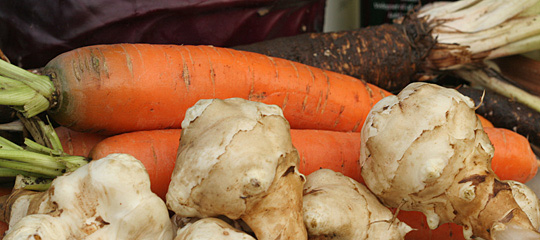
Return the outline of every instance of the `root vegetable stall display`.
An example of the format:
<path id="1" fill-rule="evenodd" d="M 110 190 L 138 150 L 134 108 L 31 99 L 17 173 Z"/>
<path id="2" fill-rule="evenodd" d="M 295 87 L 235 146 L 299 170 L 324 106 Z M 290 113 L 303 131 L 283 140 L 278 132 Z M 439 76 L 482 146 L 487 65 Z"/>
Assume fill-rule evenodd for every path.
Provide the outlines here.
<path id="1" fill-rule="evenodd" d="M 379 72 L 362 79 L 289 60 L 236 49 L 198 45 L 117 44 L 87 46 L 58 55 L 41 69 L 31 72 L 0 60 L 0 104 L 15 109 L 24 121 L 49 118 L 72 139 L 46 147 L 27 138 L 24 148 L 0 138 L 0 175 L 17 178 L 13 193 L 3 198 L 3 216 L 10 226 L 5 238 L 12 239 L 34 235 L 46 240 L 51 233 L 54 239 L 111 236 L 116 239 L 190 238 L 210 234 L 217 238 L 237 237 L 247 239 L 315 239 L 350 234 L 355 240 L 391 235 L 397 239 L 411 239 L 415 232 L 425 232 L 440 240 L 453 238 L 428 231 L 449 222 L 466 238 L 507 239 L 514 237 L 538 239 L 538 198 L 524 185 L 507 179 L 526 182 L 537 173 L 538 163 L 525 136 L 504 142 L 513 132 L 482 126 L 473 101 L 452 89 L 430 84 L 411 83 L 398 96 L 379 86 L 366 82 L 381 80 L 383 75 L 393 75 L 396 79 L 424 73 L 435 74 L 478 66 L 483 60 L 521 52 L 538 39 L 537 1 L 523 1 L 520 7 L 490 0 L 464 1 L 427 5 L 399 23 L 366 29 L 368 41 L 386 43 L 387 47 L 356 48 L 338 32 L 317 36 L 324 41 L 331 39 L 340 52 L 350 54 L 350 49 L 375 54 L 357 62 L 376 62 L 380 65 L 361 64 Z M 125 186 L 119 192 L 130 191 L 130 182 L 145 189 L 132 190 L 155 201 L 155 210 L 144 218 L 166 220 L 153 229 L 135 219 L 130 227 L 139 231 L 114 230 L 132 216 L 122 215 L 133 203 L 108 192 L 107 187 Z M 103 182 L 99 190 L 93 189 L 92 169 L 112 158 L 135 163 L 139 175 L 111 166 L 97 175 Z M 320 215 L 317 211 L 339 212 L 338 205 L 370 216 L 361 221 L 335 220 L 336 215 Z M 419 211 L 427 217 L 427 226 L 421 227 L 420 218 L 408 219 L 398 212 Z M 106 191 L 104 199 L 95 194 L 94 205 L 71 196 Z M 116 175 L 130 181 L 101 176 L 116 169 L 129 176 Z M 342 68 L 353 68 L 357 59 L 340 60 Z M 103 207 L 117 204 L 114 216 L 104 214 Z M 395 54 L 406 53 L 393 64 L 378 55 L 394 58 Z M 406 32 L 402 40 L 386 37 L 401 30 Z M 310 56 L 333 56 L 334 49 Z M 524 152 L 498 159 L 506 153 L 517 152 L 520 145 Z M 335 198 L 338 189 L 353 195 Z M 471 15 L 480 17 L 464 26 L 461 22 L 471 20 Z M 77 143 L 77 138 L 87 136 L 89 140 Z M 310 181 L 320 177 L 323 181 L 313 185 Z M 312 209 L 307 204 L 330 208 Z M 327 223 L 335 228 L 320 229 Z M 324 186 L 334 181 L 340 186 Z M 416 42 L 418 48 L 406 49 Z M 410 63 L 403 59 L 416 56 Z"/>

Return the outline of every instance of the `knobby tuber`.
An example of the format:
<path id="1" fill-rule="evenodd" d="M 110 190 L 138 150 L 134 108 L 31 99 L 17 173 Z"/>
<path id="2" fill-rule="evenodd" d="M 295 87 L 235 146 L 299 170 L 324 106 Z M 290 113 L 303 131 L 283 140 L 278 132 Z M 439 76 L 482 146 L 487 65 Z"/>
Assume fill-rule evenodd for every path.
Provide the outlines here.
<path id="1" fill-rule="evenodd" d="M 168 211 L 164 202 L 150 190 L 150 182 L 144 166 L 138 160 L 127 154 L 112 154 L 104 158 L 95 160 L 71 173 L 63 175 L 53 180 L 51 188 L 44 192 L 36 192 L 19 189 L 14 191 L 11 195 L 2 197 L 2 221 L 9 222 L 9 229 L 3 240 L 20 239 L 48 239 L 52 240 L 71 239 L 158 239 L 169 240 L 173 238 L 174 234 Z"/>
<path id="2" fill-rule="evenodd" d="M 188 223 L 183 227 L 178 229 L 177 234 L 174 240 L 206 240 L 210 239 L 215 240 L 256 240 L 252 236 L 237 229 L 233 227 L 226 222 L 218 218 L 203 218 L 196 221 L 192 223 Z"/>
<path id="3" fill-rule="evenodd" d="M 308 233 L 309 239 L 353 239 L 357 240 L 374 239 L 403 239 L 406 233 L 412 230 L 409 226 L 395 218 L 390 210 L 379 202 L 379 201 L 365 186 L 354 180 L 338 172 L 335 172 L 329 169 L 320 169 L 308 175 L 304 189 L 303 208 L 304 220 Z"/>
<path id="4" fill-rule="evenodd" d="M 429 227 L 433 229 L 446 222 L 453 222 L 464 226 L 464 237 L 469 238 L 480 237 L 484 239 L 507 239 L 508 233 L 521 239 L 538 239 L 540 235 L 514 198 L 509 184 L 499 180 L 490 167 L 490 162 L 494 150 L 475 113 L 475 106 L 472 100 L 460 94 L 455 90 L 428 83 L 411 83 L 396 96 L 389 96 L 375 105 L 362 129 L 361 153 L 362 175 L 368 188 L 386 205 L 390 207 L 423 212 L 426 216 Z"/>
<path id="5" fill-rule="evenodd" d="M 198 217 L 203 218 L 223 215 L 233 220 L 241 219 L 251 228 L 258 240 L 275 239 L 306 239 L 307 235 L 302 218 L 302 189 L 306 178 L 297 171 L 299 156 L 291 141 L 289 124 L 283 116 L 282 110 L 277 105 L 268 105 L 237 98 L 223 100 L 200 100 L 186 112 L 186 117 L 182 123 L 182 133 L 176 162 L 166 198 L 168 208 L 181 217 Z"/>

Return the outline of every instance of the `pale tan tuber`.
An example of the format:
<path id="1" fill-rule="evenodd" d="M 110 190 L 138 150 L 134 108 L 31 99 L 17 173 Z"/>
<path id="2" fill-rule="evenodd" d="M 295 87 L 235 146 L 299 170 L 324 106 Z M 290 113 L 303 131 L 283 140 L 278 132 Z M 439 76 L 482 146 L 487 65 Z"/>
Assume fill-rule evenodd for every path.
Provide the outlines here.
<path id="1" fill-rule="evenodd" d="M 539 239 L 540 235 L 532 225 L 527 216 L 515 201 L 509 184 L 498 179 L 491 169 L 491 158 L 493 154 L 493 148 L 476 115 L 473 101 L 454 90 L 429 83 L 413 83 L 402 90 L 398 95 L 384 98 L 373 107 L 363 127 L 361 153 L 362 175 L 368 188 L 386 205 L 390 207 L 423 212 L 427 217 L 429 226 L 433 229 L 446 222 L 454 222 L 464 226 L 464 237 L 469 238 L 480 237 L 484 239 L 504 239 L 505 231 L 510 229 L 520 239 Z"/>
<path id="2" fill-rule="evenodd" d="M 174 240 L 206 240 L 210 239 L 215 240 L 256 240 L 252 236 L 237 229 L 233 227 L 226 222 L 220 219 L 216 218 L 204 218 L 188 224 L 177 230 L 177 234 Z"/>
<path id="3" fill-rule="evenodd" d="M 186 112 L 186 117 L 182 123 L 182 134 L 177 159 L 166 198 L 167 206 L 178 215 L 184 217 L 196 217 L 205 218 L 223 215 L 231 219 L 241 219 L 251 228 L 259 240 L 276 239 L 290 239 L 299 240 L 308 238 L 302 219 L 302 189 L 306 178 L 297 171 L 299 156 L 291 141 L 289 124 L 283 116 L 282 110 L 278 106 L 254 102 L 238 98 L 225 99 L 201 100 Z"/>
<path id="4" fill-rule="evenodd" d="M 40 239 L 44 240 L 81 239 L 95 240 L 99 239 L 134 240 L 169 240 L 173 238 L 174 232 L 165 203 L 155 194 L 151 192 L 149 177 L 142 163 L 130 155 L 124 154 L 112 154 L 104 158 L 92 161 L 72 172 L 54 179 L 48 191 L 42 192 L 19 191 L 14 193 L 2 207 L 6 211 L 3 216 L 10 226 L 4 240 L 19 239 Z"/>
<path id="5" fill-rule="evenodd" d="M 354 180 L 340 173 L 327 169 L 320 169 L 308 175 L 304 190 L 303 207 L 304 221 L 307 228 L 309 239 L 342 239 L 357 240 L 380 239 L 391 240 L 404 239 L 405 234 L 412 230 L 409 226 L 395 218 L 390 210 L 379 202 L 379 201 L 365 186 Z"/>

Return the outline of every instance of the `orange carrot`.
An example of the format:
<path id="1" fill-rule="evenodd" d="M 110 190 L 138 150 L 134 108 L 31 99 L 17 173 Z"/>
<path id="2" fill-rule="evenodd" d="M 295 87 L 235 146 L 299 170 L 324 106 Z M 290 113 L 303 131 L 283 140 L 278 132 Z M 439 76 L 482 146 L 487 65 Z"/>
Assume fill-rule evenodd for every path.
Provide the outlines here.
<path id="1" fill-rule="evenodd" d="M 178 147 L 181 134 L 181 129 L 169 129 L 164 130 L 140 131 L 122 134 L 109 137 L 97 144 L 90 153 L 89 157 L 93 159 L 98 159 L 112 153 L 127 153 L 142 161 L 146 168 L 150 177 L 152 190 L 161 197 L 164 198 L 167 191 L 176 158 L 176 152 Z M 360 140 L 359 133 L 352 133 L 317 130 L 296 130 L 294 129 L 290 131 L 293 144 L 297 149 L 301 159 L 299 167 L 299 171 L 306 175 L 321 168 L 328 168 L 336 171 L 340 171 L 352 178 L 361 181 L 360 168 L 357 163 L 359 154 Z"/>
<path id="2" fill-rule="evenodd" d="M 446 223 L 433 230 L 429 228 L 426 217 L 423 213 L 415 211 L 400 211 L 397 216 L 399 220 L 406 223 L 414 229 L 405 236 L 405 240 L 465 240 L 463 233 L 463 227 L 457 224 L 453 223 Z"/>
<path id="3" fill-rule="evenodd" d="M 482 116 L 478 114 L 477 115 L 477 116 L 479 119 L 481 123 L 484 128 L 489 127 L 493 127 L 495 126 L 491 123 L 492 122 L 488 120 Z"/>
<path id="4" fill-rule="evenodd" d="M 153 189 L 159 194 L 164 195 L 167 190 L 175 159 L 181 133 L 180 129 L 141 131 L 117 135 L 109 137 L 97 144 L 92 150 L 88 156 L 93 159 L 97 159 L 112 153 L 129 153 L 144 163 L 150 176 Z M 361 170 L 358 162 L 360 149 L 360 133 L 342 132 L 319 130 L 307 130 L 291 129 L 292 142 L 299 152 L 301 159 L 299 170 L 306 175 L 320 168 L 328 168 L 342 173 L 358 181 L 363 182 L 360 174 Z M 536 160 L 532 160 L 530 155 L 517 155 L 512 158 L 505 157 L 505 149 L 518 148 L 523 145 L 531 147 L 527 141 L 513 142 L 513 140 L 507 140 L 506 147 L 496 150 L 494 159 L 492 162 L 495 173 L 499 175 L 505 174 L 503 179 L 510 179 L 523 182 L 535 175 L 538 166 Z M 486 131 L 494 143 L 499 142 L 504 136 L 497 135 L 497 131 L 507 131 L 486 127 Z M 504 165 L 511 161 L 513 166 L 521 170 L 507 170 L 496 165 Z M 527 178 L 523 178 L 523 172 L 527 173 Z M 506 136 L 513 133 L 506 132 Z"/>
<path id="5" fill-rule="evenodd" d="M 321 129 L 343 131 L 359 131 L 371 107 L 389 93 L 375 86 L 346 75 L 328 71 L 287 60 L 269 57 L 261 54 L 208 46 L 151 45 L 147 44 L 115 44 L 84 47 L 59 55 L 44 67 L 43 74 L 52 78 L 35 75 L 31 82 L 46 85 L 39 93 L 48 98 L 51 105 L 48 114 L 59 124 L 81 132 L 98 132 L 104 134 L 113 134 L 139 130 L 174 128 L 180 128 L 186 110 L 201 99 L 238 97 L 280 106 L 292 128 L 305 129 Z M 35 114 L 40 111 L 26 108 L 28 112 Z M 8 71 L 0 67 L 0 73 Z"/>
<path id="6" fill-rule="evenodd" d="M 92 133 L 83 133 L 75 131 L 65 127 L 60 126 L 60 127 L 55 128 L 55 132 L 56 132 L 62 144 L 64 152 L 70 155 L 83 156 L 87 156 L 92 148 L 99 142 L 106 138 L 106 136 Z"/>
<path id="7" fill-rule="evenodd" d="M 168 189 L 176 159 L 176 155 L 181 134 L 181 129 L 164 130 L 140 131 L 122 134 L 109 137 L 98 143 L 90 152 L 88 157 L 92 159 L 99 159 L 113 153 L 126 153 L 132 155 L 143 163 L 150 177 L 152 191 L 165 200 L 166 193 Z"/>
<path id="8" fill-rule="evenodd" d="M 327 168 L 339 172 L 360 182 L 364 182 L 361 175 L 361 168 L 358 163 L 361 143 L 360 133 L 356 132 L 340 132 L 320 130 L 301 130 L 291 129 L 291 136 L 293 144 L 298 150 L 300 157 L 299 171 L 304 174 L 307 175 L 321 168 Z"/>
<path id="9" fill-rule="evenodd" d="M 488 135 L 494 147 L 495 151 L 492 161 L 492 168 L 499 178 L 503 180 L 515 180 L 524 183 L 532 179 L 536 175 L 539 165 L 539 163 L 534 153 L 531 148 L 529 141 L 523 136 L 513 131 L 502 128 L 493 128 L 487 127 L 483 129 Z"/>

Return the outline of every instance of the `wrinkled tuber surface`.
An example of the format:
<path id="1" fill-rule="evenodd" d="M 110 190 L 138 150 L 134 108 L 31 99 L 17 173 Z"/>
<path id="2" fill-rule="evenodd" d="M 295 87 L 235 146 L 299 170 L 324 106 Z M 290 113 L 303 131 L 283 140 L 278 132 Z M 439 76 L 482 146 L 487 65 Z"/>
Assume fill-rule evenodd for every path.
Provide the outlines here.
<path id="1" fill-rule="evenodd" d="M 511 187 L 514 198 L 523 211 L 526 213 L 534 228 L 538 230 L 540 227 L 540 201 L 533 190 L 526 185 L 520 182 L 516 181 L 509 180 L 505 182 L 507 182 Z"/>
<path id="2" fill-rule="evenodd" d="M 182 123 L 182 132 L 177 159 L 166 198 L 168 207 L 178 215 L 184 217 L 210 217 L 224 215 L 231 219 L 242 219 L 253 231 L 259 240 L 270 239 L 306 239 L 306 232 L 302 219 L 302 189 L 305 179 L 303 175 L 298 172 L 297 167 L 299 159 L 298 154 L 291 141 L 289 125 L 278 106 L 254 102 L 238 98 L 225 99 L 201 100 L 186 112 L 186 117 Z"/>
<path id="3" fill-rule="evenodd" d="M 384 204 L 391 207 L 400 207 L 404 210 L 422 211 L 426 216 L 429 226 L 433 229 L 443 223 L 454 222 L 464 226 L 464 236 L 468 238 L 477 237 L 492 239 L 492 234 L 508 226 L 515 227 L 536 236 L 530 221 L 514 199 L 510 186 L 496 177 L 490 166 L 490 161 L 493 154 L 493 148 L 476 115 L 473 101 L 454 90 L 428 83 L 412 83 L 405 88 L 396 96 L 391 96 L 382 100 L 373 107 L 362 130 L 361 164 L 363 164 L 362 175 L 367 185 Z"/>
<path id="4" fill-rule="evenodd" d="M 150 190 L 150 181 L 147 173 L 141 162 L 127 154 L 112 154 L 99 160 L 95 160 L 71 173 L 57 178 L 53 181 L 50 189 L 45 192 L 27 194 L 21 193 L 23 197 L 14 197 L 3 208 L 10 208 L 9 217 L 10 227 L 4 239 L 49 239 L 53 240 L 70 239 L 123 239 L 127 240 L 142 239 L 159 239 L 168 240 L 173 238 L 174 234 L 173 229 L 165 203 Z"/>
<path id="5" fill-rule="evenodd" d="M 178 229 L 177 234 L 174 240 L 206 240 L 210 239 L 215 240 L 256 240 L 252 236 L 237 229 L 236 229 L 224 221 L 220 219 L 216 218 L 204 218 L 191 223 L 187 223 L 183 228 Z"/>
<path id="6" fill-rule="evenodd" d="M 308 233 L 309 239 L 353 239 L 357 240 L 372 239 L 403 239 L 406 233 L 412 230 L 409 226 L 395 218 L 390 210 L 379 202 L 379 201 L 365 186 L 350 178 L 340 173 L 327 169 L 320 169 L 308 175 L 304 189 L 303 208 L 304 220 Z"/>

